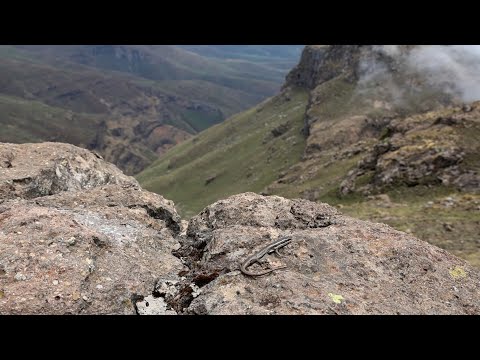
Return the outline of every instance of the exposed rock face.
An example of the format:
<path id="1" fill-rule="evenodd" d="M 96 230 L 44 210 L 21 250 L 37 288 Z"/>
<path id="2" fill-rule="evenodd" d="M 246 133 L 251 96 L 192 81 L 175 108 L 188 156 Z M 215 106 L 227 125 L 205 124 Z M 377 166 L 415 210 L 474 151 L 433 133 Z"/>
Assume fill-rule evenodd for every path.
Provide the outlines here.
<path id="1" fill-rule="evenodd" d="M 403 118 L 394 119 L 387 126 L 384 138 L 377 142 L 367 154 L 349 174 L 340 186 L 340 191 L 343 195 L 356 190 L 365 192 L 378 191 L 387 186 L 398 185 L 414 186 L 419 185 L 442 185 L 455 187 L 460 190 L 475 193 L 480 192 L 480 175 L 474 165 L 478 155 L 479 147 L 477 141 L 472 141 L 466 132 L 472 133 L 480 128 L 480 102 L 475 102 L 468 106 L 468 112 L 464 108 L 454 107 Z M 370 174 L 370 181 L 362 187 L 356 188 L 356 178 Z"/>
<path id="2" fill-rule="evenodd" d="M 2 204 L 0 211 L 0 314 L 135 314 L 135 303 L 152 293 L 157 278 L 172 272 L 176 273 L 182 269 L 182 263 L 170 253 L 178 245 L 173 236 L 178 232 L 178 218 L 172 204 L 158 195 L 142 191 L 132 186 L 110 185 L 80 192 L 66 192 L 29 201 L 12 201 Z"/>
<path id="3" fill-rule="evenodd" d="M 288 75 L 283 89 L 295 86 L 311 89 L 309 105 L 306 113 L 304 133 L 309 137 L 305 154 L 323 150 L 330 145 L 324 143 L 326 137 L 331 146 L 335 139 L 335 145 L 349 146 L 355 138 L 344 138 L 346 134 L 354 135 L 361 129 L 364 117 L 369 116 L 369 121 L 375 121 L 382 116 L 396 116 L 400 113 L 404 114 L 430 110 L 442 105 L 454 103 L 454 97 L 444 91 L 443 87 L 430 82 L 426 76 L 412 67 L 408 58 L 417 45 L 311 45 L 304 49 L 300 62 Z"/>
<path id="4" fill-rule="evenodd" d="M 327 81 L 343 73 L 348 73 L 353 76 L 359 58 L 362 45 L 338 45 L 334 46 L 324 45 L 312 45 L 304 48 L 300 62 L 287 76 L 285 86 L 291 86 L 293 85 L 312 89 L 320 83 Z"/>
<path id="5" fill-rule="evenodd" d="M 480 312 L 479 274 L 465 262 L 442 250 L 382 224 L 374 224 L 343 216 L 330 206 L 301 200 L 289 200 L 275 196 L 267 197 L 247 193 L 234 196 L 211 205 L 190 221 L 187 238 L 179 252 L 190 256 L 189 266 L 194 270 L 190 277 L 196 279 L 215 279 L 200 289 L 200 294 L 183 311 L 196 314 L 471 314 Z M 238 271 L 241 261 L 284 234 L 292 236 L 293 242 L 280 251 L 284 255 L 281 259 L 269 254 L 265 260 L 273 267 L 285 264 L 287 268 L 256 278 L 247 277 Z M 256 271 L 257 264 L 250 269 Z"/>
<path id="6" fill-rule="evenodd" d="M 293 85 L 313 89 L 317 86 L 334 78 L 342 75 L 351 81 L 358 80 L 360 75 L 364 73 L 373 70 L 363 65 L 366 63 L 380 62 L 392 71 L 396 71 L 399 64 L 389 49 L 389 45 L 311 45 L 304 48 L 299 64 L 287 75 L 285 87 Z M 399 53 L 407 53 L 416 45 L 399 45 L 395 47 L 395 51 Z"/>
<path id="7" fill-rule="evenodd" d="M 0 314 L 461 314 L 480 314 L 480 274 L 464 261 L 438 248 L 382 224 L 374 224 L 344 216 L 328 205 L 273 196 L 269 197 L 248 193 L 237 195 L 210 205 L 186 225 L 177 214 L 172 202 L 142 189 L 112 165 L 74 147 L 60 144 L 43 144 L 43 154 L 51 153 L 46 166 L 55 170 L 42 174 L 43 182 L 32 181 L 29 192 L 12 190 L 21 195 L 4 198 L 0 206 Z M 270 253 L 262 259 L 263 264 L 254 264 L 248 269 L 255 272 L 267 267 L 288 266 L 264 276 L 250 278 L 239 271 L 240 264 L 248 257 L 285 234 L 294 240 L 280 251 L 282 258 Z M 33 179 L 38 179 L 41 165 L 31 166 L 25 161 L 15 162 L 33 146 L 3 144 L 2 153 L 12 152 L 16 156 L 2 157 L 2 176 L 13 169 Z M 51 195 L 35 189 L 34 184 L 50 183 L 57 176 L 55 167 L 65 160 L 69 165 L 59 170 L 66 179 L 88 177 L 88 181 L 67 181 Z M 118 182 L 109 184 L 100 174 L 109 173 Z M 84 164 L 76 157 L 87 156 Z M 6 186 L 3 194 L 9 195 Z"/>
<path id="8" fill-rule="evenodd" d="M 126 176 L 115 166 L 102 160 L 98 155 L 87 150 L 66 144 L 56 143 L 24 144 L 20 145 L 14 144 L 0 144 L 0 203 L 8 199 L 20 198 L 29 199 L 41 196 L 52 195 L 64 191 L 84 190 L 107 184 L 132 185 L 138 186 L 137 181 L 132 177 Z"/>
<path id="9" fill-rule="evenodd" d="M 178 273 L 183 267 L 179 259 L 170 254 L 179 245 L 174 238 L 180 231 L 180 219 L 175 210 L 173 203 L 156 194 L 142 191 L 134 179 L 123 175 L 114 165 L 105 162 L 88 151 L 68 144 L 48 144 L 1 145 L 1 156 L 2 166 L 0 176 L 2 180 L 0 214 L 0 314 L 136 314 L 135 304 L 153 291 L 156 279 L 171 273 Z M 29 179 L 23 182 L 17 179 Z"/>

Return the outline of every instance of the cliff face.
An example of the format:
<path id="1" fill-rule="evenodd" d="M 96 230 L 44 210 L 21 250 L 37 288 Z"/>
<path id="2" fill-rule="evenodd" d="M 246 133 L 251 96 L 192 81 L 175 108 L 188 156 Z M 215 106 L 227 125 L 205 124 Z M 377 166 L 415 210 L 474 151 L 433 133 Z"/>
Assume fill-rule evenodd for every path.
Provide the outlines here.
<path id="1" fill-rule="evenodd" d="M 88 151 L 64 144 L 45 143 L 20 145 L 0 144 L 0 186 L 2 190 L 0 208 L 0 314 L 474 314 L 480 314 L 479 272 L 464 261 L 442 250 L 388 226 L 352 219 L 326 204 L 246 193 L 221 200 L 207 207 L 187 224 L 180 219 L 172 202 L 140 188 L 134 180 Z M 250 267 L 248 271 L 257 272 L 270 267 L 287 267 L 260 277 L 247 276 L 239 271 L 241 263 L 249 256 L 283 236 L 290 236 L 292 241 L 280 250 L 282 258 L 269 253 Z"/>
<path id="2" fill-rule="evenodd" d="M 346 74 L 353 76 L 357 67 L 362 45 L 333 46 L 325 45 L 313 45 L 306 46 L 303 52 L 299 63 L 287 76 L 284 87 L 293 86 L 305 87 L 309 89 L 313 89 L 318 85 L 342 74 Z"/>
<path id="3" fill-rule="evenodd" d="M 305 87 L 312 89 L 338 76 L 344 75 L 351 81 L 356 81 L 364 74 L 372 70 L 367 65 L 376 62 L 380 63 L 390 71 L 398 71 L 402 64 L 402 57 L 409 54 L 416 45 L 400 45 L 396 46 L 382 45 L 311 45 L 305 47 L 298 65 L 287 75 L 284 87 L 295 86 Z"/>
<path id="4" fill-rule="evenodd" d="M 304 49 L 300 62 L 287 76 L 283 89 L 294 87 L 308 88 L 311 92 L 310 101 L 305 120 L 305 133 L 310 136 L 315 130 L 317 123 L 333 119 L 337 122 L 346 115 L 395 116 L 427 111 L 446 105 L 458 104 L 458 100 L 446 85 L 432 82 L 428 75 L 413 66 L 414 52 L 418 50 L 416 45 L 311 45 Z M 307 152 L 312 149 L 307 147 Z"/>
<path id="5" fill-rule="evenodd" d="M 477 192 L 480 186 L 476 163 L 465 163 L 464 158 L 473 159 L 478 149 L 466 135 L 465 129 L 478 129 L 478 104 L 462 106 L 459 95 L 452 92 L 451 86 L 433 81 L 422 67 L 411 65 L 418 46 L 358 45 L 334 45 L 330 46 L 309 46 L 305 48 L 299 65 L 288 75 L 285 87 L 306 87 L 310 89 L 310 97 L 305 116 L 305 132 L 307 139 L 303 160 L 305 166 L 320 168 L 333 162 L 360 154 L 364 155 L 356 170 L 351 169 L 349 174 L 343 181 L 338 192 L 342 194 L 352 192 L 354 179 L 363 176 L 363 181 L 368 180 L 367 186 L 363 188 L 367 193 L 383 190 L 390 185 L 408 186 L 441 184 L 463 190 Z M 339 150 L 344 151 L 344 155 L 337 154 Z M 331 159 L 325 163 L 325 156 Z"/>

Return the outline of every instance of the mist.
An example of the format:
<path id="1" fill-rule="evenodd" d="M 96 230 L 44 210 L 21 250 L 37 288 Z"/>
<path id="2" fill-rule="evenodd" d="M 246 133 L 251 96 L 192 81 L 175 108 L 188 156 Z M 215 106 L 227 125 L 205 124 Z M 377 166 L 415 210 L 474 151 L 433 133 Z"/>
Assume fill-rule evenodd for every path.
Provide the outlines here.
<path id="1" fill-rule="evenodd" d="M 407 51 L 396 45 L 384 45 L 380 46 L 374 46 L 374 50 L 394 59 L 409 73 L 420 75 L 430 87 L 458 97 L 465 102 L 480 100 L 480 45 L 419 45 Z M 401 101 L 404 94 L 412 84 L 393 83 L 391 69 L 384 63 L 377 60 L 368 59 L 361 62 L 360 67 L 362 75 L 360 82 L 361 87 L 380 78 L 396 101 Z"/>
<path id="2" fill-rule="evenodd" d="M 431 45 L 429 46 L 421 46 L 412 50 L 408 56 L 408 64 L 411 68 L 420 72 L 427 77 L 430 83 L 440 87 L 446 91 L 460 96 L 464 102 L 470 102 L 480 99 L 480 45 Z"/>

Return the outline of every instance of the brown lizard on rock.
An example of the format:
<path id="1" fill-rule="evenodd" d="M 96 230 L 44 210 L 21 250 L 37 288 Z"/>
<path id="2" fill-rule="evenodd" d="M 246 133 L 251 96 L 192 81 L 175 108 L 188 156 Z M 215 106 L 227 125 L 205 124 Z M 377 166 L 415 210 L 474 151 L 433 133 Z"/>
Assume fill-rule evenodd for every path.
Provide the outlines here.
<path id="1" fill-rule="evenodd" d="M 292 237 L 288 236 L 287 237 L 283 237 L 279 239 L 262 249 L 260 251 L 249 257 L 243 262 L 240 268 L 241 272 L 246 275 L 251 276 L 259 276 L 267 274 L 276 270 L 283 269 L 287 266 L 282 266 L 271 269 L 265 270 L 257 273 L 253 273 L 247 270 L 248 267 L 256 262 L 260 262 L 260 259 L 266 255 L 274 252 L 278 255 L 280 255 L 278 252 L 279 249 L 287 245 L 292 241 Z"/>

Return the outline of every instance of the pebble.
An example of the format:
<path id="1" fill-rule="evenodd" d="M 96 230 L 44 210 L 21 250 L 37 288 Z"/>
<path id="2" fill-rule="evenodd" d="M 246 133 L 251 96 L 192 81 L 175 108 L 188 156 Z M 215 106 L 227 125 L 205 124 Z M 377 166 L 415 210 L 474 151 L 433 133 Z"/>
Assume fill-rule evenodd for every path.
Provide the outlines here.
<path id="1" fill-rule="evenodd" d="M 58 285 L 59 283 L 59 281 L 57 280 L 53 280 L 53 285 Z"/>
<path id="2" fill-rule="evenodd" d="M 27 279 L 26 276 L 21 273 L 16 273 L 15 278 L 14 276 L 15 280 L 20 281 L 26 280 Z"/>
<path id="3" fill-rule="evenodd" d="M 100 284 L 95 287 L 100 290 L 103 289 L 103 286 Z"/>

